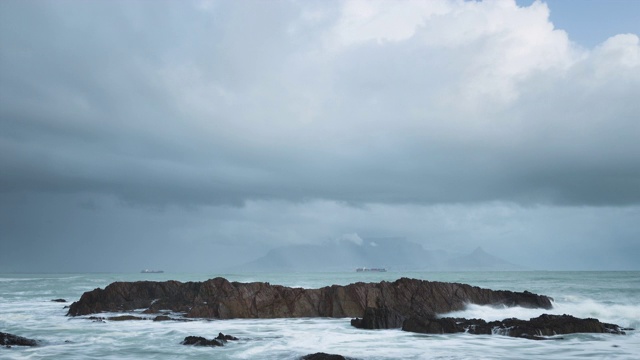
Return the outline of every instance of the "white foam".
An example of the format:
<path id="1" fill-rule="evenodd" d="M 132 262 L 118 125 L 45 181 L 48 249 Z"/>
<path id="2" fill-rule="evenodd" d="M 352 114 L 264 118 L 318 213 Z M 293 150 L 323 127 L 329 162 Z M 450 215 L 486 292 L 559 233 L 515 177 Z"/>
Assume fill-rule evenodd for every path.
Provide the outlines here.
<path id="1" fill-rule="evenodd" d="M 590 299 L 572 297 L 570 301 L 563 301 L 553 302 L 553 309 L 532 309 L 519 307 L 491 306 L 468 304 L 465 310 L 441 314 L 440 317 L 448 317 L 477 318 L 489 321 L 502 320 L 508 318 L 528 319 L 539 316 L 543 314 L 552 314 L 559 315 L 566 314 L 581 318 L 595 318 L 603 322 L 613 323 L 625 327 L 636 328 L 640 326 L 640 304 L 607 304 Z"/>

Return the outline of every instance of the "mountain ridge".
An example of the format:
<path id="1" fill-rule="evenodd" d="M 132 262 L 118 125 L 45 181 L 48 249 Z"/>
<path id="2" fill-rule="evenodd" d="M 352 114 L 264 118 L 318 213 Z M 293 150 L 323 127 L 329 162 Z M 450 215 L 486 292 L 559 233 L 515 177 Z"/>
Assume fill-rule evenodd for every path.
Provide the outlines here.
<path id="1" fill-rule="evenodd" d="M 342 240 L 320 244 L 303 244 L 283 246 L 272 249 L 264 255 L 254 260 L 238 266 L 235 271 L 309 272 L 324 271 L 351 271 L 359 267 L 376 268 L 384 268 L 395 271 L 480 271 L 523 270 L 520 266 L 488 253 L 480 246 L 468 254 L 455 256 L 441 250 L 433 251 L 427 250 L 420 244 L 402 239 L 394 238 L 368 238 L 358 242 L 347 240 Z"/>

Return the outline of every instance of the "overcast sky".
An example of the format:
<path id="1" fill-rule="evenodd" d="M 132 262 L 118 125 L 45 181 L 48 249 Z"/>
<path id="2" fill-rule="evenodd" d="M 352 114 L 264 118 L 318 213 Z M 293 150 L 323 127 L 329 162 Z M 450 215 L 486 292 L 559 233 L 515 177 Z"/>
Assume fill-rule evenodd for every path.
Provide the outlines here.
<path id="1" fill-rule="evenodd" d="M 212 271 L 254 259 L 277 246 L 326 242 L 346 237 L 403 237 L 427 248 L 465 253 L 480 245 L 488 252 L 533 269 L 640 269 L 640 2 L 636 1 L 380 1 L 126 1 L 0 1 L 0 271 L 138 271 L 143 268 L 161 268 L 167 271 Z"/>

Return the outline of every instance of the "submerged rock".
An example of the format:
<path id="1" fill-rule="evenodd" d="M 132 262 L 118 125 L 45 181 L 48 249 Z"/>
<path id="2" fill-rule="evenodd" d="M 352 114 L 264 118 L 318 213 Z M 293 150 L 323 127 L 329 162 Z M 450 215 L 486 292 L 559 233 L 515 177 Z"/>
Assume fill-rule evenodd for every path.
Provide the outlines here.
<path id="1" fill-rule="evenodd" d="M 67 301 L 64 299 L 60 298 L 58 299 L 53 299 L 50 301 L 55 302 L 64 303 Z"/>
<path id="2" fill-rule="evenodd" d="M 7 333 L 0 332 L 0 345 L 7 347 L 16 346 L 37 346 L 39 341 L 23 337 Z"/>
<path id="3" fill-rule="evenodd" d="M 175 281 L 156 282 L 148 281 L 112 283 L 104 289 L 97 289 L 84 293 L 81 298 L 70 306 L 68 315 L 74 316 L 105 312 L 130 311 L 136 309 L 144 309 L 149 313 L 167 310 L 183 313 L 190 318 L 217 318 L 222 319 L 243 318 L 354 317 L 365 316 L 362 321 L 354 321 L 354 325 L 366 328 L 400 328 L 405 318 L 435 317 L 435 313 L 444 313 L 463 309 L 466 304 L 517 306 L 548 309 L 552 307 L 550 297 L 524 292 L 496 291 L 458 283 L 448 283 L 402 278 L 393 282 L 365 283 L 360 282 L 344 286 L 333 285 L 317 289 L 293 288 L 261 282 L 246 283 L 230 282 L 222 277 L 200 282 L 189 282 L 183 283 Z"/>
<path id="4" fill-rule="evenodd" d="M 473 334 L 495 334 L 532 339 L 541 339 L 545 336 L 550 336 L 577 333 L 598 333 L 625 334 L 624 329 L 614 324 L 604 323 L 592 318 L 577 318 L 570 315 L 552 315 L 544 314 L 538 317 L 525 320 L 512 318 L 499 321 L 487 322 L 481 319 L 443 318 L 409 318 L 404 323 L 402 329 L 406 331 L 431 334 L 441 334 L 465 332 Z"/>

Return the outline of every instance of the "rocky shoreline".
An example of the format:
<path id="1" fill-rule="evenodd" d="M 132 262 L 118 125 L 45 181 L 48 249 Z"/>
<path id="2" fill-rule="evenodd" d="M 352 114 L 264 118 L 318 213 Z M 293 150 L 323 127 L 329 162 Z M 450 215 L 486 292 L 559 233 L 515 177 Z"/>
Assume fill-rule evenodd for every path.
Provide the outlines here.
<path id="1" fill-rule="evenodd" d="M 437 314 L 461 310 L 468 304 L 511 306 L 549 309 L 553 306 L 549 297 L 528 292 L 496 291 L 458 283 L 433 282 L 422 280 L 402 278 L 393 282 L 365 283 L 360 282 L 342 286 L 336 285 L 315 289 L 293 288 L 261 282 L 243 283 L 229 281 L 223 278 L 216 278 L 201 282 L 183 282 L 173 281 L 157 282 L 149 281 L 127 282 L 115 282 L 102 289 L 97 289 L 84 293 L 80 299 L 69 306 L 68 316 L 77 316 L 108 312 L 123 312 L 141 309 L 147 314 L 155 314 L 165 311 L 180 313 L 187 318 L 206 318 L 225 319 L 242 318 L 361 317 L 367 309 L 388 309 L 399 318 L 375 328 L 400 328 L 404 319 L 414 317 L 433 317 Z"/>
<path id="2" fill-rule="evenodd" d="M 244 283 L 232 282 L 220 277 L 201 282 L 184 282 L 172 281 L 158 282 L 146 281 L 113 283 L 104 288 L 85 292 L 80 299 L 70 305 L 67 316 L 81 316 L 106 312 L 130 312 L 135 310 L 150 315 L 173 313 L 173 317 L 158 315 L 153 320 L 186 320 L 190 318 L 221 319 L 248 318 L 291 318 L 314 317 L 353 318 L 350 325 L 364 329 L 401 329 L 405 331 L 429 334 L 436 334 L 465 332 L 473 334 L 497 334 L 532 339 L 540 339 L 546 336 L 575 333 L 601 333 L 624 334 L 624 329 L 614 324 L 603 323 L 595 319 L 581 319 L 568 315 L 543 315 L 528 320 L 510 319 L 488 322 L 480 319 L 440 318 L 438 314 L 462 310 L 469 304 L 548 309 L 552 309 L 552 299 L 547 296 L 534 294 L 528 291 L 518 292 L 485 289 L 465 284 L 437 282 L 404 278 L 392 282 L 366 283 L 359 282 L 343 286 L 336 285 L 315 289 L 293 288 L 261 282 Z M 113 321 L 128 320 L 143 320 L 143 318 L 129 315 L 106 318 Z"/>

